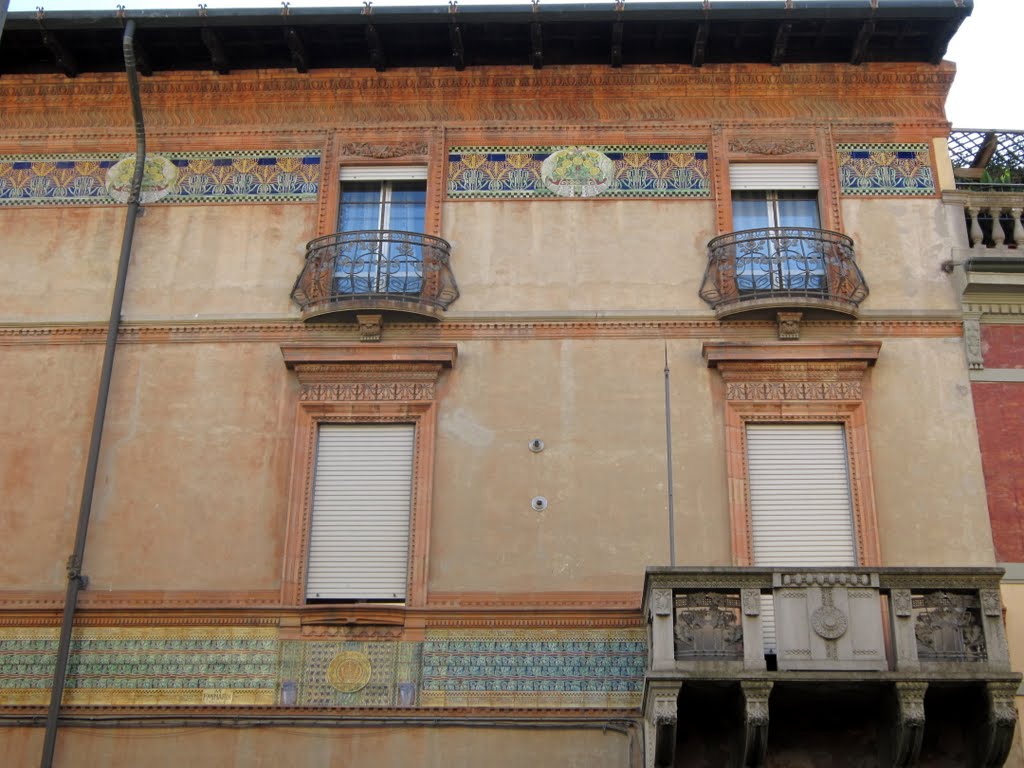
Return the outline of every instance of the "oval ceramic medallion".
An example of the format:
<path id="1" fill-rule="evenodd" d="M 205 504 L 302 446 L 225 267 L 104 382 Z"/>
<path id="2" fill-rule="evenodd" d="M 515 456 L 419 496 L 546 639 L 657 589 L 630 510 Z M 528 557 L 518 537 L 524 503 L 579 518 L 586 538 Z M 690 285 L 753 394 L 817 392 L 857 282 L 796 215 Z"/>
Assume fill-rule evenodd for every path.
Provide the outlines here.
<path id="1" fill-rule="evenodd" d="M 168 158 L 157 155 L 146 156 L 143 175 L 141 198 L 141 203 L 153 203 L 165 197 L 171 192 L 178 175 L 177 169 Z M 118 202 L 128 202 L 132 180 L 135 170 L 135 156 L 131 155 L 122 159 L 109 169 L 106 176 L 106 186 L 109 194 Z"/>
<path id="2" fill-rule="evenodd" d="M 542 164 L 541 177 L 546 188 L 557 195 L 564 197 L 595 197 L 608 189 L 614 178 L 614 163 L 610 158 L 597 150 L 586 147 L 567 147 L 551 154 Z"/>
<path id="3" fill-rule="evenodd" d="M 333 687 L 341 692 L 350 693 L 359 691 L 368 684 L 371 674 L 371 665 L 369 657 L 365 654 L 357 651 L 344 651 L 337 654 L 331 662 L 326 673 L 327 682 Z"/>

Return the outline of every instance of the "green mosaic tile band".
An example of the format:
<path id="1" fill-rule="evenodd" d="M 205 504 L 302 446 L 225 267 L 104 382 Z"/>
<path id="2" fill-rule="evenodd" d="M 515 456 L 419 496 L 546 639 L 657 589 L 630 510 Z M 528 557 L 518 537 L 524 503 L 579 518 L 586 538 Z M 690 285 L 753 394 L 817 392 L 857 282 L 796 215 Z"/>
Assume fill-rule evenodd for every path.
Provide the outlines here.
<path id="1" fill-rule="evenodd" d="M 100 628 L 76 629 L 72 639 L 65 698 L 67 704 L 101 705 L 166 704 L 172 705 L 235 704 L 271 704 L 275 701 L 279 675 L 279 646 L 276 629 L 223 627 L 199 628 L 150 628 L 142 629 Z M 57 629 L 26 628 L 0 631 L 0 705 L 41 704 L 48 700 L 57 647 Z"/>
<path id="2" fill-rule="evenodd" d="M 707 146 L 703 145 L 596 145 L 562 147 L 546 146 L 504 147 L 500 146 L 452 147 L 449 152 L 447 175 L 449 199 L 509 199 L 575 197 L 634 198 L 706 198 L 711 196 Z"/>
<path id="3" fill-rule="evenodd" d="M 241 203 L 312 202 L 317 199 L 321 175 L 319 150 L 299 150 L 157 153 L 147 156 L 143 185 L 143 203 Z M 108 205 L 126 201 L 134 167 L 134 156 L 129 154 L 59 154 L 0 156 L 0 206 L 33 206 Z"/>
<path id="4" fill-rule="evenodd" d="M 157 635 L 153 637 L 128 639 L 79 634 L 72 642 L 66 687 L 76 688 L 274 688 L 277 682 L 278 652 L 276 639 L 272 637 L 169 637 Z M 21 638 L 0 637 L 0 688 L 49 688 L 52 678 L 57 646 L 56 638 L 31 637 Z"/>
<path id="5" fill-rule="evenodd" d="M 836 145 L 842 194 L 853 196 L 928 196 L 936 194 L 928 144 L 915 144 L 840 144 Z"/>

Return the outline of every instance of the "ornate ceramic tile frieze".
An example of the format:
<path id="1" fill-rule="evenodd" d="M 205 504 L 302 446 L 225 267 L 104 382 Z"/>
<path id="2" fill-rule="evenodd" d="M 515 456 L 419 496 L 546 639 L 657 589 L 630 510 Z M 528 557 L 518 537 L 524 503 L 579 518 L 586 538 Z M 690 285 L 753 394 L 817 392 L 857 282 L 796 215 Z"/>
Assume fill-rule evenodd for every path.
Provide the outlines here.
<path id="1" fill-rule="evenodd" d="M 282 692 L 287 691 L 290 683 L 296 687 L 295 705 L 313 707 L 416 707 L 420 675 L 421 644 L 406 642 L 336 640 L 315 641 L 287 641 L 282 644 Z"/>
<path id="2" fill-rule="evenodd" d="M 143 183 L 143 203 L 213 203 L 312 202 L 317 199 L 320 180 L 320 154 L 318 150 L 270 150 L 262 151 L 194 152 L 151 154 L 146 159 Z M 106 153 L 94 154 L 0 155 L 0 206 L 108 205 L 126 201 L 134 169 L 133 155 Z"/>
<path id="3" fill-rule="evenodd" d="M 277 630 L 230 627 L 177 627 L 173 628 L 76 628 L 72 642 L 65 698 L 67 704 L 96 705 L 253 705 L 274 703 L 278 672 Z M 8 628 L 0 632 L 0 705 L 37 705 L 48 703 L 57 643 L 57 628 Z"/>
<path id="4" fill-rule="evenodd" d="M 597 145 L 560 147 L 548 146 L 506 146 L 452 147 L 449 152 L 448 169 L 448 198 L 453 199 L 483 199 L 582 197 L 647 198 L 706 198 L 710 196 L 710 182 L 707 147 L 703 145 Z"/>
<path id="5" fill-rule="evenodd" d="M 647 650 L 642 630 L 574 631 L 536 631 L 505 632 L 500 634 L 454 631 L 429 631 L 422 652 L 422 682 L 421 701 L 424 706 L 491 706 L 503 703 L 512 706 L 638 706 L 642 692 Z"/>
<path id="6" fill-rule="evenodd" d="M 842 194 L 846 195 L 895 196 L 923 196 L 935 194 L 935 186 L 928 145 L 923 143 L 908 144 L 836 144 Z"/>

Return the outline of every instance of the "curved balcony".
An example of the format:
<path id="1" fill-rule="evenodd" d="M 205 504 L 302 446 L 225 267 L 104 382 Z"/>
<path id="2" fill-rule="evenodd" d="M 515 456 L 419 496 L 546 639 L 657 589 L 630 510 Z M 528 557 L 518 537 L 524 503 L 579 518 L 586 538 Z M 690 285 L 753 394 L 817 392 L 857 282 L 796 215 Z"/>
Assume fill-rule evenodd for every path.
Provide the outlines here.
<path id="1" fill-rule="evenodd" d="M 709 262 L 699 295 L 715 310 L 718 317 L 759 309 L 818 308 L 856 316 L 858 306 L 868 294 L 868 288 L 854 260 L 853 239 L 838 233 L 816 229 L 781 227 L 739 231 L 715 238 L 708 243 Z"/>
<path id="2" fill-rule="evenodd" d="M 306 263 L 291 292 L 291 298 L 301 308 L 304 319 L 359 310 L 378 310 L 402 312 L 436 318 L 460 295 L 450 265 L 450 244 L 443 239 L 413 232 L 382 230 L 368 230 L 337 233 L 314 239 L 307 244 Z"/>

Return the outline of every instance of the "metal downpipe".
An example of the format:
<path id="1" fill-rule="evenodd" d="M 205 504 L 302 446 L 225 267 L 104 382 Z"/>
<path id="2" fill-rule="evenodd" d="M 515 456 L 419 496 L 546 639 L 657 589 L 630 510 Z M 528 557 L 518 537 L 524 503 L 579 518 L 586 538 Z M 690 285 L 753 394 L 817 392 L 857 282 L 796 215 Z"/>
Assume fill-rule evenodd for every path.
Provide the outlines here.
<path id="1" fill-rule="evenodd" d="M 129 197 L 120 255 L 108 325 L 103 359 L 73 552 L 67 562 L 67 587 L 41 760 L 41 768 L 52 768 L 61 703 L 64 691 L 74 618 L 79 591 L 86 586 L 87 579 L 81 572 L 90 517 L 118 332 L 128 269 L 139 207 L 146 154 L 144 125 L 138 86 L 134 49 L 135 21 L 128 20 L 124 29 L 123 49 L 134 118 L 136 143 L 136 161 Z"/>

